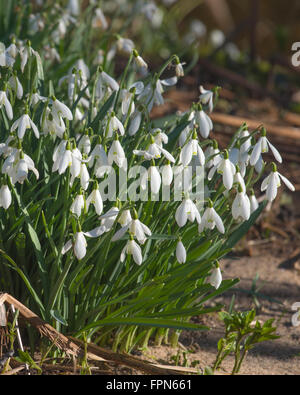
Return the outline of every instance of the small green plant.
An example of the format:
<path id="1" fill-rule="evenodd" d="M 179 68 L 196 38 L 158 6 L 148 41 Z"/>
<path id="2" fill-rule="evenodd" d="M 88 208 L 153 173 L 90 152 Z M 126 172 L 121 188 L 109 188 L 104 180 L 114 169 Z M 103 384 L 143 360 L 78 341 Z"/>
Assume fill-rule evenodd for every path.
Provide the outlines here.
<path id="1" fill-rule="evenodd" d="M 258 320 L 254 321 L 257 312 L 253 309 L 245 312 L 220 312 L 219 315 L 225 326 L 225 336 L 218 341 L 218 352 L 212 368 L 213 372 L 221 367 L 221 363 L 229 354 L 234 353 L 235 361 L 231 374 L 233 375 L 239 373 L 242 364 L 248 351 L 254 347 L 258 343 L 268 340 L 273 340 L 281 337 L 273 333 L 276 331 L 276 327 L 272 326 L 274 319 L 268 319 L 265 323 L 261 324 Z"/>

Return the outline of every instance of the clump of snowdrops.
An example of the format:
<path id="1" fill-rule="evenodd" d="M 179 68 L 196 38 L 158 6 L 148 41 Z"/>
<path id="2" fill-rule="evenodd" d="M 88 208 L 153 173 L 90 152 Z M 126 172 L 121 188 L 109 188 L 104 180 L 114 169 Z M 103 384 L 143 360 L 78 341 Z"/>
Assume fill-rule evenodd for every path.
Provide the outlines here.
<path id="1" fill-rule="evenodd" d="M 129 351 L 136 346 L 146 346 L 152 335 L 158 344 L 170 334 L 174 345 L 182 329 L 201 330 L 208 328 L 190 322 L 190 317 L 218 310 L 218 306 L 205 308 L 205 303 L 234 285 L 239 280 L 223 280 L 220 259 L 226 255 L 255 222 L 268 201 L 272 202 L 282 181 L 290 190 L 295 188 L 276 168 L 282 161 L 279 151 L 270 143 L 263 127 L 250 132 L 244 123 L 235 134 L 227 149 L 220 149 L 216 140 L 212 138 L 213 126 L 210 116 L 218 95 L 218 89 L 208 90 L 201 86 L 198 100 L 186 113 L 170 115 L 166 121 L 150 119 L 153 107 L 164 105 L 164 91 L 174 86 L 184 74 L 184 66 L 175 54 L 154 74 L 135 48 L 130 48 L 127 63 L 118 79 L 110 73 L 102 58 L 96 64 L 88 64 L 81 57 L 73 61 L 58 80 L 49 80 L 43 70 L 45 61 L 29 40 L 13 40 L 0 48 L 1 182 L 0 193 L 1 289 L 19 297 L 43 318 L 65 332 L 92 337 L 95 342 Z M 254 192 L 258 183 L 265 197 L 259 205 Z M 263 155 L 270 150 L 274 156 L 274 162 L 266 164 Z M 172 74 L 165 79 L 166 71 Z"/>

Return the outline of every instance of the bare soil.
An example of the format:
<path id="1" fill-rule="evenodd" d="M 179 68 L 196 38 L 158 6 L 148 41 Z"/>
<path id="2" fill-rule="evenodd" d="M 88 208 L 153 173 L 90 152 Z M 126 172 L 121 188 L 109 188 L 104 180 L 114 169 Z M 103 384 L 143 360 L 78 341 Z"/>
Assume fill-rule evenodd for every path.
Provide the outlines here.
<path id="1" fill-rule="evenodd" d="M 261 295 L 258 299 L 261 306 L 257 311 L 257 319 L 264 321 L 271 318 L 275 318 L 274 325 L 278 327 L 276 332 L 281 338 L 260 343 L 254 349 L 250 350 L 242 366 L 240 374 L 255 375 L 293 375 L 300 374 L 300 326 L 294 327 L 291 320 L 294 312 L 291 307 L 295 302 L 300 302 L 300 272 L 296 263 L 292 268 L 284 268 L 287 259 L 274 255 L 271 251 L 259 249 L 252 257 L 242 257 L 238 259 L 227 259 L 222 262 L 223 278 L 240 278 L 240 282 L 231 290 L 214 301 L 217 303 L 221 303 L 228 307 L 234 293 L 235 297 L 235 310 L 247 310 L 255 307 L 250 291 L 254 277 L 259 274 L 257 285 L 262 286 L 259 291 Z M 181 347 L 179 349 L 193 351 L 186 356 L 190 362 L 199 360 L 197 367 L 211 366 L 215 359 L 217 350 L 217 342 L 224 334 L 224 328 L 216 313 L 203 318 L 201 322 L 211 327 L 211 331 L 199 332 L 183 332 L 180 338 Z M 143 357 L 153 358 L 162 363 L 174 363 L 172 357 L 177 354 L 177 350 L 169 346 L 157 347 L 152 346 Z M 223 363 L 219 374 L 230 374 L 234 361 L 233 356 L 229 356 Z"/>

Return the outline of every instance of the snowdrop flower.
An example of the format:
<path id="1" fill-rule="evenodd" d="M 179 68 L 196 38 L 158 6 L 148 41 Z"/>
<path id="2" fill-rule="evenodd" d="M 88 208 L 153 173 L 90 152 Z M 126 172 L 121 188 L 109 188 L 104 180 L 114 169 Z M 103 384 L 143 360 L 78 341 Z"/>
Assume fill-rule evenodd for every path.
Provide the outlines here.
<path id="1" fill-rule="evenodd" d="M 89 237 L 94 238 L 101 236 L 105 231 L 105 227 L 101 226 L 98 227 L 88 232 L 82 232 L 80 227 L 79 226 L 79 231 L 75 233 L 74 238 L 74 240 L 70 240 L 63 246 L 62 253 L 63 255 L 67 252 L 73 247 L 74 253 L 78 260 L 80 260 L 84 258 L 86 254 L 86 250 L 87 244 L 85 237 Z"/>
<path id="2" fill-rule="evenodd" d="M 82 193 L 81 193 L 77 195 L 72 204 L 70 208 L 70 211 L 78 217 L 80 217 L 81 214 L 83 209 L 84 209 L 85 202 L 84 201 L 84 197 Z"/>
<path id="3" fill-rule="evenodd" d="M 58 52 L 54 46 L 49 46 L 51 45 L 46 44 L 43 49 L 44 49 L 44 58 L 53 62 L 54 61 L 61 62 L 61 58 Z"/>
<path id="4" fill-rule="evenodd" d="M 250 211 L 251 215 L 254 211 L 256 211 L 259 206 L 259 205 L 254 193 L 254 191 L 252 188 L 251 193 L 249 198 L 250 202 Z"/>
<path id="5" fill-rule="evenodd" d="M 197 111 L 195 111 L 195 122 L 198 124 L 201 136 L 206 139 L 207 138 L 208 138 L 210 132 L 213 128 L 213 124 L 209 116 L 202 110 L 202 107 L 199 103 Z"/>
<path id="6" fill-rule="evenodd" d="M 212 271 L 208 281 L 211 285 L 217 289 L 218 289 L 221 284 L 222 280 L 222 277 L 221 270 L 218 263 L 217 264 L 216 266 Z"/>
<path id="7" fill-rule="evenodd" d="M 173 178 L 173 171 L 171 166 L 169 162 L 168 164 L 164 165 L 162 169 L 162 184 L 166 186 L 170 186 L 172 182 Z"/>
<path id="8" fill-rule="evenodd" d="M 124 150 L 123 149 L 117 137 L 117 135 L 114 141 L 113 141 L 108 153 L 108 163 L 111 167 L 114 161 L 118 167 L 125 169 L 127 169 L 127 161 Z"/>
<path id="9" fill-rule="evenodd" d="M 147 236 L 151 236 L 152 234 L 151 230 L 144 224 L 138 219 L 138 216 L 136 210 L 134 210 L 134 218 L 128 223 L 124 226 L 118 231 L 115 234 L 112 238 L 112 241 L 116 241 L 122 238 L 128 230 L 131 235 L 136 237 L 140 244 L 144 244 L 147 239 Z"/>
<path id="10" fill-rule="evenodd" d="M 116 44 L 118 51 L 130 55 L 132 52 L 134 48 L 134 43 L 131 39 L 125 38 L 118 36 L 118 38 Z"/>
<path id="11" fill-rule="evenodd" d="M 90 153 L 91 147 L 91 143 L 90 138 L 88 134 L 88 131 L 86 131 L 84 135 L 81 138 L 78 144 L 78 147 L 81 152 L 88 155 Z"/>
<path id="12" fill-rule="evenodd" d="M 148 172 L 148 177 L 150 181 L 150 184 L 151 192 L 154 194 L 160 193 L 159 192 L 161 185 L 161 176 L 158 169 L 155 165 L 155 163 L 154 163 L 149 167 Z M 143 186 L 142 184 L 142 187 L 144 190 Z"/>
<path id="13" fill-rule="evenodd" d="M 4 67 L 8 67 L 13 66 L 14 62 L 15 62 L 15 58 L 11 56 L 5 48 L 5 46 L 4 44 L 0 42 L 0 66 Z"/>
<path id="14" fill-rule="evenodd" d="M 4 91 L 0 91 L 0 108 L 4 105 L 7 116 L 9 120 L 12 120 L 13 118 L 13 112 L 11 104 L 7 97 L 6 92 Z"/>
<path id="15" fill-rule="evenodd" d="M 164 100 L 162 94 L 164 91 L 163 86 L 172 86 L 176 84 L 178 80 L 176 76 L 171 78 L 163 80 L 158 79 L 155 85 L 154 90 L 151 83 L 148 84 L 143 91 L 138 97 L 139 100 L 143 100 L 147 103 L 148 111 L 150 112 L 153 106 L 153 104 L 159 105 L 163 105 L 164 104 Z"/>
<path id="16" fill-rule="evenodd" d="M 147 64 L 144 60 L 138 53 L 134 48 L 133 53 L 135 62 L 138 67 L 142 69 L 146 70 L 148 69 L 148 65 Z"/>
<path id="17" fill-rule="evenodd" d="M 99 215 L 102 213 L 103 209 L 103 201 L 100 192 L 98 188 L 98 184 L 99 183 L 95 182 L 94 187 L 92 191 L 88 197 L 86 201 L 87 212 L 91 203 L 92 204 L 93 204 L 95 208 L 97 215 Z"/>
<path id="18" fill-rule="evenodd" d="M 129 209 L 123 211 L 122 212 L 118 220 L 118 221 L 121 225 L 122 227 L 128 225 L 132 220 L 131 214 Z"/>
<path id="19" fill-rule="evenodd" d="M 95 93 L 95 97 L 100 100 L 103 98 L 108 88 L 112 91 L 118 91 L 119 89 L 119 85 L 115 79 L 114 79 L 105 72 L 104 72 L 100 66 L 99 67 L 99 73 L 96 85 Z"/>
<path id="20" fill-rule="evenodd" d="M 108 158 L 105 149 L 100 143 L 95 146 L 90 155 L 88 161 L 88 165 L 90 168 L 95 164 L 94 172 L 96 177 L 99 178 L 103 177 L 103 175 L 107 172 L 109 164 L 108 162 Z"/>
<path id="21" fill-rule="evenodd" d="M 202 223 L 201 222 L 201 217 L 199 212 L 196 206 L 192 201 L 191 199 L 187 198 L 188 199 L 185 198 L 181 203 L 177 209 L 175 214 L 175 218 L 177 223 L 179 227 L 183 227 L 186 223 L 188 219 L 190 222 L 194 222 L 195 218 L 198 224 Z"/>
<path id="22" fill-rule="evenodd" d="M 111 138 L 112 137 L 114 132 L 119 132 L 122 137 L 125 133 L 125 130 L 123 125 L 121 121 L 117 118 L 114 111 L 112 111 L 108 119 L 108 129 L 106 137 L 109 138 Z"/>
<path id="23" fill-rule="evenodd" d="M 44 102 L 48 99 L 46 97 L 39 95 L 39 93 L 35 90 L 33 90 L 33 92 L 29 100 L 29 102 L 30 106 L 34 106 L 40 102 Z M 50 112 L 49 108 L 48 109 Z M 28 96 L 30 96 L 29 94 Z"/>
<path id="24" fill-rule="evenodd" d="M 229 158 L 231 162 L 235 165 L 239 167 L 239 171 L 242 177 L 244 177 L 246 173 L 246 169 L 249 161 L 249 156 L 247 152 L 242 152 L 239 141 L 237 141 L 235 146 L 229 149 Z"/>
<path id="25" fill-rule="evenodd" d="M 89 185 L 90 175 L 89 177 L 89 173 L 86 165 L 83 160 L 80 165 L 80 171 L 79 175 L 81 187 L 84 189 L 82 190 L 87 190 L 87 189 Z"/>
<path id="26" fill-rule="evenodd" d="M 60 116 L 69 120 L 73 120 L 73 116 L 71 110 L 63 103 L 57 99 L 53 96 L 51 100 L 52 108 L 53 111 L 55 115 Z"/>
<path id="27" fill-rule="evenodd" d="M 295 188 L 291 182 L 285 177 L 277 171 L 277 167 L 275 163 L 272 163 L 272 171 L 263 181 L 261 185 L 261 191 L 266 191 L 266 196 L 268 201 L 272 202 L 275 198 L 277 195 L 277 190 L 281 185 L 281 179 L 284 183 L 291 191 L 295 191 Z"/>
<path id="28" fill-rule="evenodd" d="M 216 170 L 220 174 L 222 174 L 223 182 L 223 184 L 227 190 L 230 190 L 233 184 L 234 179 L 234 175 L 236 171 L 234 164 L 230 161 L 227 150 L 225 150 L 223 156 L 223 157 L 218 163 L 218 164 L 211 168 L 210 172 L 208 174 L 208 179 L 211 180 Z"/>
<path id="29" fill-rule="evenodd" d="M 148 150 L 133 150 L 134 155 L 142 156 L 147 160 L 153 159 L 157 159 L 161 158 L 161 154 L 169 161 L 173 163 L 175 163 L 175 158 L 166 150 L 160 145 L 157 144 L 153 136 L 151 136 L 151 143 L 147 149 Z"/>
<path id="30" fill-rule="evenodd" d="M 72 15 L 77 16 L 80 14 L 80 8 L 78 0 L 69 0 L 67 7 L 68 12 Z"/>
<path id="31" fill-rule="evenodd" d="M 22 98 L 23 94 L 23 88 L 16 74 L 12 75 L 14 76 L 11 76 L 8 82 L 8 83 L 11 87 L 16 93 L 17 98 L 20 99 Z"/>
<path id="32" fill-rule="evenodd" d="M 27 179 L 29 171 L 32 171 L 35 175 L 38 180 L 39 176 L 39 173 L 34 164 L 33 160 L 20 149 L 15 149 L 11 154 L 4 162 L 2 168 L 2 173 L 7 174 L 11 177 L 11 180 L 14 185 L 18 181 L 21 185 Z"/>
<path id="33" fill-rule="evenodd" d="M 238 191 L 232 205 L 232 215 L 235 220 L 240 219 L 244 220 L 248 220 L 250 216 L 251 212 L 250 205 L 250 201 L 247 195 L 243 190 L 240 184 L 238 190 Z"/>
<path id="34" fill-rule="evenodd" d="M 183 67 L 184 63 L 180 63 L 178 59 L 178 64 L 176 61 L 175 72 L 176 76 L 179 78 L 184 76 L 184 72 Z"/>
<path id="35" fill-rule="evenodd" d="M 221 218 L 217 213 L 213 207 L 213 203 L 209 198 L 208 206 L 202 216 L 201 222 L 198 227 L 199 234 L 200 233 L 206 228 L 211 230 L 215 228 L 215 226 L 216 226 L 219 232 L 223 234 L 225 233 L 225 229 Z"/>
<path id="36" fill-rule="evenodd" d="M 276 148 L 270 143 L 266 136 L 266 132 L 265 128 L 262 128 L 261 136 L 256 143 L 250 156 L 250 165 L 253 166 L 257 163 L 261 154 L 269 151 L 269 147 L 270 148 L 276 160 L 280 163 L 282 163 L 282 158 L 280 154 Z"/>
<path id="37" fill-rule="evenodd" d="M 130 119 L 130 122 L 128 128 L 128 132 L 129 136 L 132 136 L 136 134 L 140 127 L 141 122 L 142 118 L 142 114 L 140 110 L 139 112 L 139 109 L 136 109 L 133 113 Z"/>
<path id="38" fill-rule="evenodd" d="M 200 93 L 199 99 L 201 103 L 208 106 L 208 110 L 210 114 L 213 110 L 213 91 L 204 89 L 203 85 L 199 87 Z"/>
<path id="39" fill-rule="evenodd" d="M 53 157 L 52 156 L 53 161 L 52 172 L 59 171 L 57 172 L 61 175 L 68 169 L 66 168 L 71 167 L 72 163 L 72 155 L 70 143 L 66 140 L 62 140 L 58 147 L 54 150 Z"/>
<path id="40" fill-rule="evenodd" d="M 40 125 L 44 134 L 46 134 L 50 133 L 52 135 L 60 137 L 58 138 L 63 138 L 64 133 L 66 129 L 66 127 L 62 117 L 54 112 L 51 113 L 51 109 L 47 106 L 44 110 L 40 119 Z"/>
<path id="41" fill-rule="evenodd" d="M 100 8 L 96 8 L 94 11 L 94 15 L 92 21 L 92 26 L 95 28 L 101 28 L 105 31 L 108 27 L 108 23 L 101 9 Z"/>
<path id="42" fill-rule="evenodd" d="M 167 144 L 168 142 L 168 137 L 166 133 L 162 132 L 160 128 L 156 128 L 150 132 L 154 135 L 154 142 L 161 147 L 164 145 L 162 144 Z"/>
<path id="43" fill-rule="evenodd" d="M 116 219 L 119 213 L 119 208 L 115 206 L 110 209 L 104 214 L 100 217 L 99 218 L 101 221 L 101 225 L 105 227 L 106 231 L 105 229 L 106 232 L 110 231 L 113 226 Z"/>
<path id="44" fill-rule="evenodd" d="M 26 45 L 20 50 L 21 61 L 21 65 L 20 65 L 22 73 L 23 73 L 29 57 L 34 56 L 41 62 L 40 57 L 37 51 L 33 50 L 33 49 L 31 46 L 31 44 L 29 40 Z"/>
<path id="45" fill-rule="evenodd" d="M 176 247 L 176 257 L 178 262 L 181 263 L 185 263 L 186 261 L 186 250 L 181 240 L 179 240 Z"/>
<path id="46" fill-rule="evenodd" d="M 201 166 L 205 165 L 205 157 L 202 149 L 199 144 L 196 131 L 194 129 L 193 138 L 182 148 L 180 156 L 180 160 L 183 165 L 183 166 L 187 166 L 191 161 L 193 157 L 197 156 L 198 159 Z"/>
<path id="47" fill-rule="evenodd" d="M 244 180 L 240 172 L 239 166 L 237 164 L 236 166 L 236 172 L 234 176 L 234 183 L 237 183 L 235 184 L 240 185 L 243 192 L 246 193 L 246 188 Z"/>
<path id="48" fill-rule="evenodd" d="M 121 253 L 120 260 L 123 263 L 126 257 L 126 253 L 128 255 L 132 255 L 133 259 L 136 264 L 141 265 L 142 263 L 142 254 L 141 247 L 132 239 L 130 239 L 126 244 Z"/>
<path id="49" fill-rule="evenodd" d="M 218 144 L 216 140 L 213 140 L 211 145 L 208 146 L 204 153 L 205 157 L 205 162 L 206 160 L 205 166 L 208 168 L 210 168 L 214 166 L 217 166 L 220 161 L 222 160 L 218 146 Z"/>
<path id="50" fill-rule="evenodd" d="M 38 137 L 39 139 L 39 132 L 34 122 L 32 121 L 27 112 L 29 110 L 26 110 L 25 114 L 21 116 L 18 120 L 15 121 L 11 127 L 11 132 L 18 128 L 18 137 L 19 139 L 23 139 L 24 135 L 25 135 L 26 129 L 32 129 L 37 139 Z"/>
<path id="51" fill-rule="evenodd" d="M 7 185 L 2 185 L 0 189 L 0 207 L 3 207 L 5 210 L 8 209 L 11 204 L 12 200 L 11 193 Z"/>

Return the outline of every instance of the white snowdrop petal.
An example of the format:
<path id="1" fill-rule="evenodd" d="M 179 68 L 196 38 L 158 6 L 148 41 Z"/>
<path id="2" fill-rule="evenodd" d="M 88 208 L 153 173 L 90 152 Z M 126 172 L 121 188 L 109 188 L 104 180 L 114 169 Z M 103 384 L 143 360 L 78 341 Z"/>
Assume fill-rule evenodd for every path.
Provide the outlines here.
<path id="1" fill-rule="evenodd" d="M 280 163 L 282 163 L 282 158 L 278 150 L 268 141 L 268 144 L 276 160 Z"/>
<path id="2" fill-rule="evenodd" d="M 180 240 L 177 244 L 176 249 L 176 257 L 179 263 L 185 263 L 186 261 L 186 250 L 182 242 Z"/>
<path id="3" fill-rule="evenodd" d="M 284 183 L 291 191 L 295 191 L 295 188 L 293 184 L 284 176 L 283 175 L 278 173 L 280 177 Z"/>
<path id="4" fill-rule="evenodd" d="M 219 268 L 214 268 L 209 278 L 209 283 L 214 287 L 217 289 L 218 289 L 221 284 L 222 280 L 222 276 L 220 268 L 218 267 Z"/>

